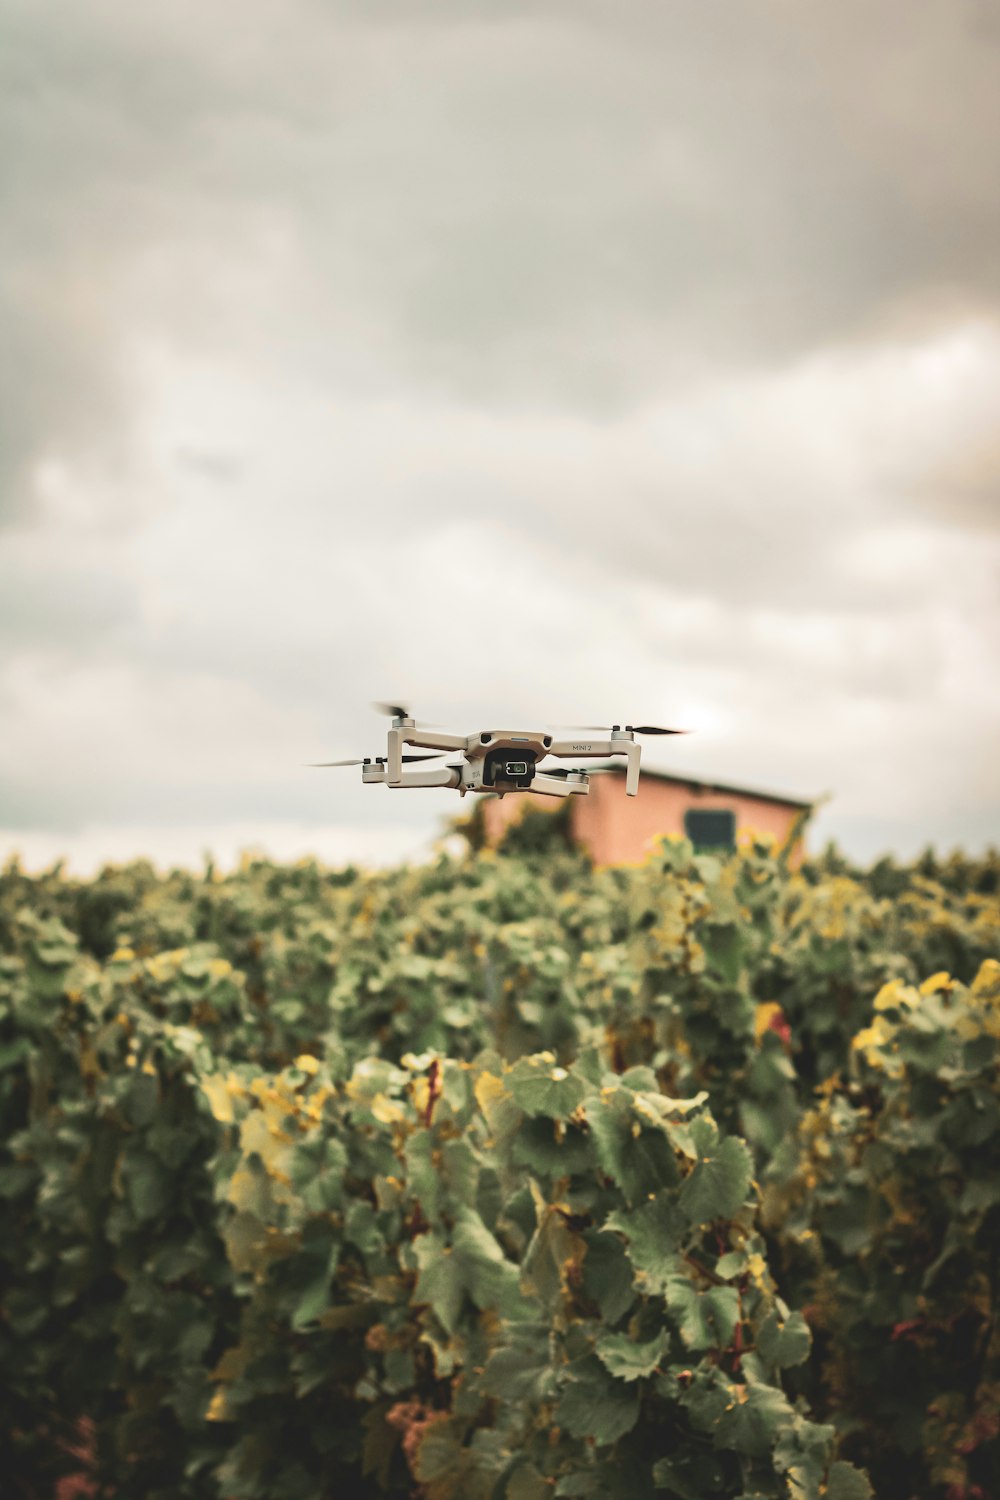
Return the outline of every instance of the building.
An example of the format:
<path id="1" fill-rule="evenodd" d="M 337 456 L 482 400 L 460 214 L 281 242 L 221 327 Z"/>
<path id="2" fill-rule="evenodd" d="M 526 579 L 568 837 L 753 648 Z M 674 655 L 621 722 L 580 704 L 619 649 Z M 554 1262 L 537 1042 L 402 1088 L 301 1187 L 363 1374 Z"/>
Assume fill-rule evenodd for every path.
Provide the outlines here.
<path id="1" fill-rule="evenodd" d="M 688 837 L 697 848 L 733 849 L 740 838 L 751 833 L 771 835 L 781 845 L 793 836 L 792 858 L 796 862 L 801 856 L 801 832 L 814 803 L 772 793 L 643 769 L 637 797 L 626 797 L 624 767 L 613 765 L 591 780 L 588 794 L 567 798 L 571 835 L 600 864 L 634 863 L 645 859 L 658 836 L 669 835 Z M 553 813 L 567 806 L 564 800 L 525 793 L 483 798 L 483 823 L 487 844 L 497 844 L 508 827 L 530 806 L 532 810 Z"/>

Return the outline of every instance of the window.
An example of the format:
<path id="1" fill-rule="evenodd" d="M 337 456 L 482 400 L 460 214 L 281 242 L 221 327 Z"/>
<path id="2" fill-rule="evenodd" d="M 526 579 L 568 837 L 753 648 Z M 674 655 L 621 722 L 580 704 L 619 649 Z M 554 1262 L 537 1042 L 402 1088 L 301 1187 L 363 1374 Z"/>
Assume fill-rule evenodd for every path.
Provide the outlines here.
<path id="1" fill-rule="evenodd" d="M 735 831 L 735 814 L 730 810 L 701 810 L 689 809 L 684 816 L 685 835 L 697 849 L 714 849 L 732 851 L 736 848 Z"/>

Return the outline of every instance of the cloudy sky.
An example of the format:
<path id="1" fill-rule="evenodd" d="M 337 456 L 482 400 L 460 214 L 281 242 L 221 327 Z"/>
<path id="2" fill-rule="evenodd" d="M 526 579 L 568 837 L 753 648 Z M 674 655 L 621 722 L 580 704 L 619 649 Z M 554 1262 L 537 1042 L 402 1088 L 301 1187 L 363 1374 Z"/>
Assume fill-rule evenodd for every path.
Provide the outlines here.
<path id="1" fill-rule="evenodd" d="M 694 729 L 687 740 L 646 744 L 649 764 L 805 795 L 832 793 L 813 830 L 858 857 L 1000 842 L 1000 14 L 996 0 L 733 0 L 241 0 L 136 6 L 132 0 L 0 0 L 0 294 L 4 303 L 0 459 L 0 858 L 18 848 L 31 868 L 64 853 L 79 870 L 138 853 L 197 865 L 204 849 L 383 860 L 424 848 L 459 804 L 452 794 L 361 789 L 354 771 L 307 771 L 302 762 L 384 750 L 371 698 L 400 696 L 462 731 L 514 722 L 657 720 Z"/>

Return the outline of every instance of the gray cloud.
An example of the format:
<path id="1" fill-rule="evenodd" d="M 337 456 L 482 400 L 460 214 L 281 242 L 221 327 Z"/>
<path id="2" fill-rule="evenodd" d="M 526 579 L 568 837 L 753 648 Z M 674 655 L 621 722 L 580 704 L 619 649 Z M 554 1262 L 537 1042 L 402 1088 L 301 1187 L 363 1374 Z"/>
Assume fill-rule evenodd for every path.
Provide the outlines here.
<path id="1" fill-rule="evenodd" d="M 998 657 L 995 405 L 1000 382 L 999 34 L 992 5 L 888 0 L 804 12 L 785 5 L 509 4 L 258 1 L 234 9 L 0 1 L 7 39 L 0 65 L 0 134 L 7 140 L 0 289 L 12 306 L 0 500 L 0 702 L 11 728 L 0 746 L 0 828 L 307 819 L 318 801 L 338 829 L 358 824 L 357 788 L 304 780 L 290 768 L 324 750 L 373 748 L 369 697 L 406 689 L 461 718 L 602 716 L 611 697 L 647 718 L 689 713 L 701 733 L 674 753 L 688 767 L 808 792 L 835 785 L 845 829 L 900 826 L 925 812 L 931 829 L 970 827 L 935 782 L 944 755 L 994 808 L 995 775 L 972 747 L 997 740 L 988 689 Z M 431 825 L 439 801 L 367 800 L 364 820 Z M 494 624 L 513 616 L 515 646 L 498 653 Z"/>
<path id="2" fill-rule="evenodd" d="M 45 565 L 17 565 L 0 554 L 0 638 L 12 642 L 28 640 L 58 648 L 69 642 L 75 649 L 92 649 L 95 640 L 127 629 L 135 624 L 138 614 L 135 592 L 125 578 L 109 568 L 102 572 L 77 569 L 68 561 L 53 560 Z"/>
<path id="3" fill-rule="evenodd" d="M 995 532 L 1000 526 L 1000 439 L 992 434 L 975 442 L 969 451 L 961 451 L 943 462 L 940 468 L 926 477 L 913 488 L 912 497 L 920 507 L 936 517 L 945 515 L 965 527 Z"/>
<path id="4" fill-rule="evenodd" d="M 900 0 L 808 13 L 748 4 L 720 18 L 702 6 L 516 7 L 501 14 L 458 3 L 448 6 L 245 6 L 236 30 L 230 16 L 183 6 L 141 17 L 111 0 L 45 10 L 6 0 L 5 136 L 18 141 L 5 213 L 21 278 L 32 268 L 25 306 L 28 388 L 16 428 L 35 452 L 40 434 L 81 434 L 100 394 L 121 393 L 122 334 L 132 324 L 212 347 L 289 348 L 332 385 L 403 378 L 478 401 L 541 402 L 599 412 L 644 398 L 651 384 L 688 379 L 721 363 L 784 360 L 818 344 L 869 336 L 884 320 L 937 315 L 940 306 L 997 310 L 1000 152 L 998 37 L 988 9 L 935 0 L 916 15 Z M 250 303 L 226 296 L 218 277 L 282 250 L 288 255 Z M 61 421 L 31 422 L 49 403 Z"/>

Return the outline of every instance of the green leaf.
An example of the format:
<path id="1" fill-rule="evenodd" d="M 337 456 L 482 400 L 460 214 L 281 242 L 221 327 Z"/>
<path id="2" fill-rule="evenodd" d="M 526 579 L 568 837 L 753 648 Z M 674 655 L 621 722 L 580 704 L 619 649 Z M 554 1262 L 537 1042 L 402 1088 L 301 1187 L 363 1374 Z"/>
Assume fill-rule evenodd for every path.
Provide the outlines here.
<path id="1" fill-rule="evenodd" d="M 518 1268 L 506 1258 L 500 1245 L 473 1209 L 463 1208 L 458 1211 L 452 1236 L 453 1260 L 462 1284 L 478 1308 L 493 1308 L 502 1312 L 510 1312 L 521 1301 Z"/>
<path id="2" fill-rule="evenodd" d="M 487 1362 L 482 1380 L 482 1388 L 485 1393 L 505 1402 L 518 1402 L 533 1408 L 549 1397 L 555 1377 L 551 1359 L 549 1328 L 543 1325 L 529 1325 L 522 1330 L 517 1330 L 513 1343 L 494 1352 Z"/>
<path id="3" fill-rule="evenodd" d="M 539 1300 L 550 1311 L 557 1309 L 567 1290 L 567 1275 L 578 1262 L 583 1248 L 582 1238 L 571 1230 L 558 1210 L 547 1206 L 541 1206 L 538 1226 L 523 1256 L 521 1270 L 521 1286 Z"/>
<path id="4" fill-rule="evenodd" d="M 836 1461 L 831 1465 L 827 1478 L 825 1500 L 872 1500 L 873 1490 L 865 1474 L 853 1465 L 842 1461 Z"/>
<path id="5" fill-rule="evenodd" d="M 124 1098 L 124 1112 L 130 1123 L 138 1127 L 148 1127 L 155 1120 L 160 1104 L 160 1085 L 158 1077 L 142 1072 L 137 1072 Z"/>
<path id="6" fill-rule="evenodd" d="M 783 1428 L 773 1453 L 773 1462 L 779 1472 L 786 1474 L 792 1500 L 818 1500 L 836 1436 L 836 1429 L 831 1425 L 821 1425 L 797 1416 L 794 1423 Z"/>
<path id="7" fill-rule="evenodd" d="M 594 1356 L 588 1356 L 571 1368 L 569 1381 L 555 1410 L 555 1423 L 577 1438 L 592 1438 L 598 1446 L 615 1442 L 633 1428 L 639 1416 L 639 1389 L 613 1379 Z"/>
<path id="8" fill-rule="evenodd" d="M 374 1206 L 363 1200 L 356 1200 L 349 1209 L 344 1219 L 344 1239 L 346 1243 L 353 1245 L 366 1257 L 377 1257 L 384 1248 L 384 1236 L 379 1226 L 378 1219 Z"/>
<path id="9" fill-rule="evenodd" d="M 507 1088 L 517 1105 L 528 1115 L 545 1115 L 553 1118 L 566 1119 L 585 1097 L 586 1085 L 581 1079 L 542 1056 L 522 1059 L 511 1068 L 505 1080 Z"/>
<path id="10" fill-rule="evenodd" d="M 659 1085 L 655 1071 L 650 1067 L 642 1065 L 631 1067 L 615 1078 L 618 1085 L 634 1092 L 647 1092 L 655 1094 L 659 1093 Z"/>
<path id="11" fill-rule="evenodd" d="M 21 1037 L 0 1047 L 0 1073 L 19 1065 L 30 1055 L 31 1045 L 27 1037 Z"/>
<path id="12" fill-rule="evenodd" d="M 525 1462 L 519 1466 L 508 1481 L 504 1492 L 505 1500 L 549 1500 L 553 1492 L 550 1484 L 534 1465 Z"/>
<path id="13" fill-rule="evenodd" d="M 496 1144 L 497 1150 L 501 1152 L 508 1147 L 524 1120 L 524 1112 L 515 1102 L 504 1081 L 493 1072 L 485 1069 L 479 1073 L 475 1085 L 475 1097 Z"/>
<path id="14" fill-rule="evenodd" d="M 634 1210 L 612 1212 L 606 1221 L 604 1230 L 622 1233 L 628 1241 L 628 1256 L 636 1274 L 635 1279 L 644 1291 L 663 1292 L 669 1280 L 677 1271 L 677 1250 L 686 1226 L 671 1194 L 665 1193 Z"/>
<path id="15" fill-rule="evenodd" d="M 721 1492 L 726 1480 L 724 1467 L 719 1457 L 704 1450 L 696 1449 L 692 1452 L 661 1459 L 653 1465 L 652 1478 L 656 1488 L 669 1490 L 680 1500 L 704 1500 Z"/>
<path id="16" fill-rule="evenodd" d="M 604 1322 L 612 1327 L 631 1308 L 636 1298 L 628 1255 L 625 1246 L 616 1236 L 588 1230 L 584 1237 L 587 1247 L 583 1265 L 583 1284 L 585 1293 L 597 1304 Z"/>
<path id="17" fill-rule="evenodd" d="M 599 1500 L 603 1493 L 601 1476 L 597 1473 L 584 1471 L 564 1476 L 558 1480 L 554 1494 L 559 1497 L 573 1497 L 578 1500 L 582 1497 L 598 1497 Z"/>
<path id="18" fill-rule="evenodd" d="M 458 1325 L 458 1319 L 464 1296 L 464 1288 L 454 1262 L 453 1252 L 439 1232 L 421 1234 L 413 1243 L 413 1250 L 420 1270 L 413 1294 L 413 1303 L 429 1305 L 448 1335 L 454 1335 Z"/>
<path id="19" fill-rule="evenodd" d="M 526 1167 L 531 1174 L 539 1178 L 568 1176 L 592 1170 L 592 1148 L 585 1131 L 572 1124 L 564 1126 L 546 1117 L 523 1119 L 512 1145 L 511 1159 L 515 1165 Z M 558 1129 L 563 1132 L 561 1139 L 556 1133 Z"/>
<path id="20" fill-rule="evenodd" d="M 749 1383 L 744 1387 L 745 1399 L 733 1401 L 717 1424 L 717 1444 L 751 1456 L 765 1458 L 771 1454 L 781 1428 L 796 1419 L 796 1414 L 781 1389 L 761 1383 Z"/>
<path id="21" fill-rule="evenodd" d="M 648 1376 L 655 1370 L 666 1353 L 669 1346 L 669 1334 L 663 1329 L 657 1336 L 644 1343 L 638 1343 L 627 1333 L 605 1333 L 595 1343 L 595 1352 L 608 1372 L 617 1379 L 629 1382 Z"/>
<path id="22" fill-rule="evenodd" d="M 407 1171 L 407 1180 L 412 1195 L 417 1199 L 428 1222 L 434 1225 L 438 1221 L 443 1183 L 433 1159 L 434 1143 L 430 1131 L 422 1130 L 410 1136 L 404 1145 L 404 1159 Z"/>
<path id="23" fill-rule="evenodd" d="M 730 984 L 735 985 L 739 982 L 743 959 L 743 943 L 740 929 L 734 924 L 708 922 L 701 930 L 702 939 L 709 965 Z"/>
<path id="24" fill-rule="evenodd" d="M 129 1203 L 137 1219 L 141 1221 L 158 1217 L 165 1209 L 170 1198 L 171 1180 L 161 1162 L 151 1154 L 135 1151 L 123 1157 L 121 1172 Z"/>
<path id="25" fill-rule="evenodd" d="M 770 1365 L 780 1368 L 787 1368 L 804 1362 L 808 1357 L 811 1347 L 811 1332 L 801 1313 L 793 1311 L 783 1323 L 775 1310 L 764 1321 L 757 1334 L 756 1345 L 761 1357 Z"/>
<path id="26" fill-rule="evenodd" d="M 729 1348 L 739 1315 L 739 1294 L 735 1287 L 712 1287 L 703 1292 L 698 1290 L 684 1277 L 671 1277 L 664 1289 L 668 1306 L 677 1319 L 681 1336 L 686 1346 L 693 1350 Z"/>
<path id="27" fill-rule="evenodd" d="M 479 1165 L 477 1156 L 467 1139 L 445 1141 L 441 1149 L 443 1176 L 451 1192 L 459 1201 L 475 1202 L 478 1184 Z"/>
<path id="28" fill-rule="evenodd" d="M 622 1190 L 630 1205 L 638 1204 L 663 1187 L 672 1186 L 680 1180 L 674 1148 L 665 1124 L 642 1112 L 642 1096 L 637 1096 L 628 1089 L 615 1090 L 610 1098 L 597 1097 L 587 1100 L 586 1115 L 600 1167 Z"/>
<path id="29" fill-rule="evenodd" d="M 752 1157 L 746 1142 L 729 1135 L 720 1141 L 710 1155 L 703 1156 L 683 1184 L 680 1195 L 680 1203 L 691 1223 L 698 1224 L 731 1219 L 745 1203 L 753 1175 Z"/>
<path id="30" fill-rule="evenodd" d="M 330 1278 L 329 1271 L 325 1271 L 302 1295 L 294 1310 L 291 1321 L 293 1329 L 300 1330 L 310 1323 L 316 1321 L 329 1304 L 329 1290 Z"/>

